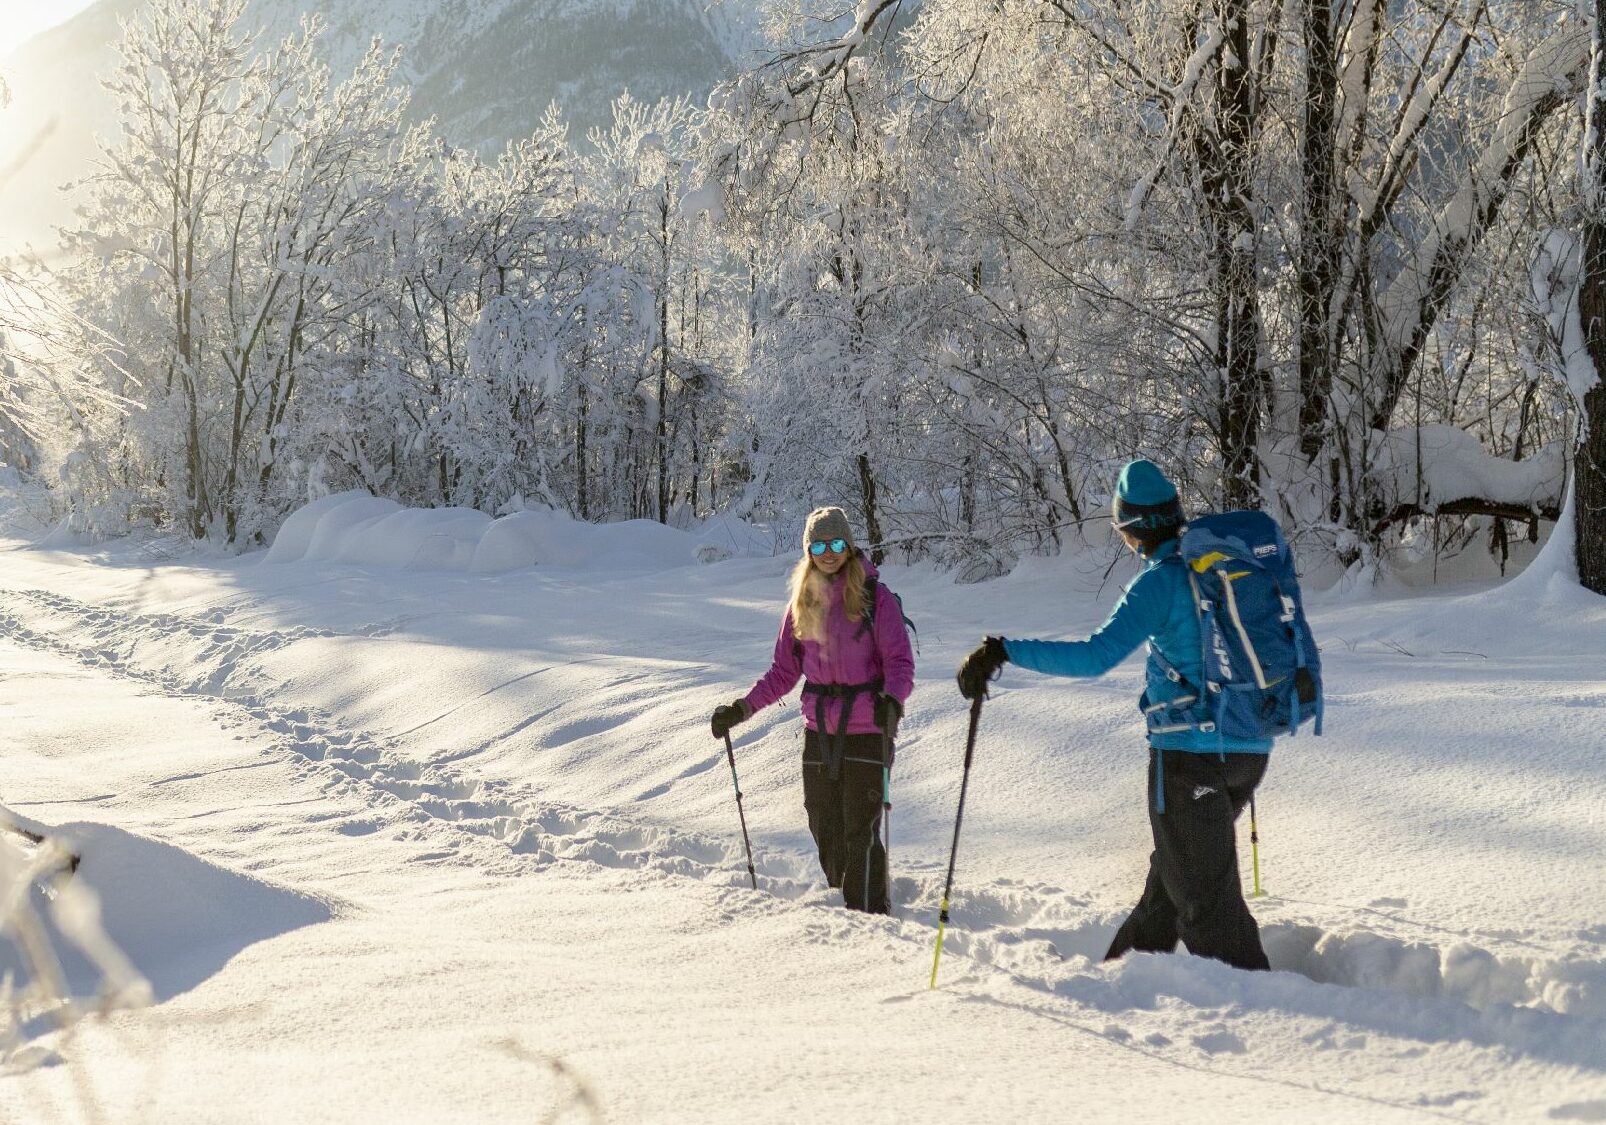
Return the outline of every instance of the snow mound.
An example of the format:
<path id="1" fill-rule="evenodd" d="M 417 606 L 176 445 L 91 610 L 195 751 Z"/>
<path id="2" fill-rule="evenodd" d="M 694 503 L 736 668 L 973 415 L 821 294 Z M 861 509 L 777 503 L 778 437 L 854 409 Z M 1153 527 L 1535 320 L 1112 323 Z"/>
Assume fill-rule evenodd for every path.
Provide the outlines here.
<path id="1" fill-rule="evenodd" d="M 291 562 L 325 556 L 312 553 L 314 542 L 318 543 L 320 551 L 326 550 L 342 528 L 347 528 L 358 519 L 400 510 L 400 506 L 393 501 L 380 500 L 363 491 L 349 491 L 327 496 L 311 502 L 293 513 L 285 520 L 268 551 L 264 561 L 270 563 Z"/>
<path id="2" fill-rule="evenodd" d="M 1459 428 L 1440 423 L 1382 434 L 1373 469 L 1380 481 L 1393 482 L 1395 503 L 1418 498 L 1426 506 L 1468 497 L 1484 497 L 1535 508 L 1562 494 L 1567 476 L 1564 454 L 1566 442 L 1552 442 L 1527 460 L 1515 461 L 1489 455 L 1476 437 Z"/>
<path id="3" fill-rule="evenodd" d="M 98 919 L 113 944 L 150 983 L 157 1002 L 196 988 L 248 946 L 297 928 L 329 920 L 331 911 L 325 902 L 221 868 L 178 848 L 101 824 L 73 823 L 54 831 L 84 857 L 73 880 L 95 891 Z M 101 971 L 61 933 L 46 904 L 37 903 L 51 946 L 60 957 L 67 986 L 74 997 L 93 997 L 101 984 Z M 14 942 L 0 942 L 0 974 L 10 974 L 19 982 L 30 980 L 32 975 Z"/>
<path id="4" fill-rule="evenodd" d="M 311 502 L 287 518 L 263 560 L 269 564 L 308 561 L 335 562 L 390 569 L 442 571 L 493 574 L 535 566 L 614 571 L 658 570 L 719 561 L 739 555 L 770 556 L 773 545 L 767 534 L 729 517 L 712 521 L 693 531 L 683 531 L 644 519 L 595 525 L 552 510 L 526 510 L 495 519 L 468 508 L 404 509 L 394 501 L 358 491 L 332 495 Z"/>
<path id="5" fill-rule="evenodd" d="M 473 573 L 493 573 L 533 566 L 616 570 L 629 569 L 657 570 L 689 565 L 701 561 L 715 561 L 699 550 L 706 545 L 697 536 L 647 520 L 634 520 L 608 524 L 588 524 L 556 511 L 535 510 L 511 514 L 494 521 L 485 531 L 469 568 Z"/>
<path id="6" fill-rule="evenodd" d="M 757 527 L 736 516 L 720 514 L 708 518 L 696 526 L 693 532 L 702 543 L 700 550 L 712 554 L 725 552 L 718 557 L 725 558 L 737 556 L 770 557 L 780 552 L 782 546 L 773 530 L 767 527 Z M 788 551 L 792 545 L 786 544 Z"/>
<path id="7" fill-rule="evenodd" d="M 1461 939 L 1442 947 L 1361 930 L 1346 933 L 1324 932 L 1312 926 L 1271 924 L 1262 932 L 1273 969 L 1294 972 L 1315 981 L 1426 999 L 1446 998 L 1490 1014 L 1496 1021 L 1525 1021 L 1529 1030 L 1572 1025 L 1530 1019 L 1525 1014 L 1547 1013 L 1598 1022 L 1606 1017 L 1606 964 L 1593 955 L 1572 954 L 1560 958 L 1499 954 Z M 1465 1032 L 1466 1022 L 1440 1013 L 1444 1023 L 1438 1032 L 1446 1037 Z"/>
<path id="8" fill-rule="evenodd" d="M 400 560 L 406 569 L 435 570 L 467 570 L 492 518 L 477 510 L 450 508 L 430 510 L 403 510 L 374 521 L 353 551 L 347 552 L 347 561 L 367 562 L 379 566 L 391 565 Z"/>

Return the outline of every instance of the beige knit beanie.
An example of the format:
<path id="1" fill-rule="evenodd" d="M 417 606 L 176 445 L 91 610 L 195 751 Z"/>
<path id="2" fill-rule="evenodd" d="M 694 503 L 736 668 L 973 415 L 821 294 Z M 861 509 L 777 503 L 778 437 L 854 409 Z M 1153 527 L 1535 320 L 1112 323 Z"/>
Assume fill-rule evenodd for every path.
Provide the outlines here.
<path id="1" fill-rule="evenodd" d="M 820 507 L 809 514 L 806 524 L 802 543 L 806 551 L 810 543 L 817 541 L 827 541 L 838 538 L 846 540 L 851 551 L 854 545 L 853 535 L 846 513 L 839 507 Z"/>

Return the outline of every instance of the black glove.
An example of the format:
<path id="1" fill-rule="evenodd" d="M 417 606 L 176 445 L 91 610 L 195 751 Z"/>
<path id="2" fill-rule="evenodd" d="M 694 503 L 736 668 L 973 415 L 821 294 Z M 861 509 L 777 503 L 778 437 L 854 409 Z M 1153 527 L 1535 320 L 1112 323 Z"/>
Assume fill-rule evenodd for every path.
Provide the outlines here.
<path id="1" fill-rule="evenodd" d="M 996 677 L 1008 658 L 1002 638 L 989 635 L 984 643 L 967 656 L 957 672 L 957 681 L 960 692 L 966 698 L 973 701 L 987 696 L 989 682 Z"/>
<path id="2" fill-rule="evenodd" d="M 875 702 L 875 719 L 889 740 L 896 738 L 897 729 L 903 713 L 902 704 L 894 697 L 887 694 L 879 694 Z"/>
<path id="3" fill-rule="evenodd" d="M 715 708 L 711 721 L 712 735 L 717 739 L 725 738 L 734 727 L 749 718 L 752 713 L 745 699 L 738 699 L 732 703 Z"/>

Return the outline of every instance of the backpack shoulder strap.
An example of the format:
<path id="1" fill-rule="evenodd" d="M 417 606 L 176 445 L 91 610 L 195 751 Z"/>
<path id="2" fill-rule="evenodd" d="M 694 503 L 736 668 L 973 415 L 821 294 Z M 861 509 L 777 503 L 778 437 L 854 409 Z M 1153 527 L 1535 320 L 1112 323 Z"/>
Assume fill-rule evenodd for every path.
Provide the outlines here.
<path id="1" fill-rule="evenodd" d="M 866 602 L 858 633 L 860 636 L 867 632 L 873 634 L 879 589 L 879 581 L 877 576 L 866 576 L 865 586 Z"/>

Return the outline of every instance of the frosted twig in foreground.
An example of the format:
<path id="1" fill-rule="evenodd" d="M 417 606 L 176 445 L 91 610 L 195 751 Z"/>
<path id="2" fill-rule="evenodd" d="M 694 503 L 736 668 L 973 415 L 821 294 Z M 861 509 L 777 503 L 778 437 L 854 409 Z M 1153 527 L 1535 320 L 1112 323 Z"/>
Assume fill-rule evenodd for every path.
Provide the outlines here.
<path id="1" fill-rule="evenodd" d="M 101 926 L 99 898 L 90 887 L 70 874 L 72 852 L 48 837 L 30 855 L 7 833 L 0 840 L 0 933 L 18 948 L 31 981 L 18 990 L 8 975 L 0 992 L 0 1067 L 12 1072 L 26 1071 L 64 1058 L 69 1066 L 80 1120 L 106 1121 L 87 1070 L 70 1049 L 74 1033 L 86 1015 L 150 1004 L 151 988 Z M 72 996 L 57 950 L 35 902 L 34 887 L 42 887 L 55 928 L 87 957 L 100 973 L 97 1004 L 85 1006 Z M 25 1029 L 30 1018 L 48 1017 L 64 1035 L 54 1051 L 29 1043 Z"/>

